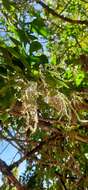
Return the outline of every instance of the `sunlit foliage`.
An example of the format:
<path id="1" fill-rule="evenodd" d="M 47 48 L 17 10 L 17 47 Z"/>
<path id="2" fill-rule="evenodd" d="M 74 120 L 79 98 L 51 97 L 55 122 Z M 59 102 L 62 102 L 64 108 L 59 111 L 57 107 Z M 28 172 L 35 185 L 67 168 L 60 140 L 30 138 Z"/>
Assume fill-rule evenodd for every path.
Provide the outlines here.
<path id="1" fill-rule="evenodd" d="M 1 0 L 0 3 L 0 141 L 8 142 L 10 144 L 17 150 L 17 154 L 19 154 L 19 159 L 16 161 L 14 157 L 9 166 L 0 158 L 0 170 L 3 176 L 2 179 L 3 183 L 0 189 L 3 190 L 43 190 L 86 190 L 88 187 L 88 54 L 88 19 L 88 4 L 85 0 L 59 1 L 55 0 L 55 2 L 48 0 L 43 1 L 39 0 L 30 1 L 22 0 Z M 18 168 L 25 160 L 25 171 L 18 176 Z"/>

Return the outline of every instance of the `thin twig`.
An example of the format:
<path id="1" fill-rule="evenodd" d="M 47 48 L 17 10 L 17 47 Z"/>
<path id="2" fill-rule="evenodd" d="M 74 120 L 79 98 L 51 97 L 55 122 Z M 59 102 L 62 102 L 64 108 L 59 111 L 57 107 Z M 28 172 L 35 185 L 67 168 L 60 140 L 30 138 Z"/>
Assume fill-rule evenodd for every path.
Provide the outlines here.
<path id="1" fill-rule="evenodd" d="M 56 132 L 58 133 L 55 133 L 49 137 L 40 142 L 38 145 L 29 152 L 26 152 L 22 158 L 15 162 L 11 165 L 9 167 L 11 170 L 15 167 L 19 166 L 25 159 L 27 159 L 34 154 L 34 153 L 39 151 L 45 144 L 46 143 L 51 142 L 49 141 L 53 140 L 58 136 L 59 138 L 59 134 L 61 137 L 62 133 Z"/>
<path id="2" fill-rule="evenodd" d="M 0 153 L 0 155 L 4 153 L 4 151 L 8 148 L 9 144 L 9 142 L 3 149 Z"/>

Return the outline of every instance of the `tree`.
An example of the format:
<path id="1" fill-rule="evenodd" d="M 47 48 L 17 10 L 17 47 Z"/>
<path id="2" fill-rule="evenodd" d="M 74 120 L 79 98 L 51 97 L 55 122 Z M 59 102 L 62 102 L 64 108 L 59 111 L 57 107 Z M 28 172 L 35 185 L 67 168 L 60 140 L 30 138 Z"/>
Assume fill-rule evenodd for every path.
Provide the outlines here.
<path id="1" fill-rule="evenodd" d="M 88 122 L 88 54 L 87 25 L 88 27 L 87 14 L 88 4 L 86 1 L 76 0 L 68 1 L 64 0 L 63 2 L 55 0 L 55 4 L 53 6 L 53 1 L 40 1 L 42 0 L 29 1 L 21 0 L 23 1 L 1 0 L 0 25 L 0 94 L 0 138 L 15 147 L 20 156 L 20 158 L 9 165 L 5 161 L 0 158 L 0 170 L 3 175 L 3 184 L 0 189 L 23 190 L 39 190 L 43 189 L 58 190 L 79 190 L 88 188 L 88 128 L 87 130 Z M 26 161 L 25 168 L 25 172 L 21 176 L 17 177 L 17 169 L 24 160 Z"/>

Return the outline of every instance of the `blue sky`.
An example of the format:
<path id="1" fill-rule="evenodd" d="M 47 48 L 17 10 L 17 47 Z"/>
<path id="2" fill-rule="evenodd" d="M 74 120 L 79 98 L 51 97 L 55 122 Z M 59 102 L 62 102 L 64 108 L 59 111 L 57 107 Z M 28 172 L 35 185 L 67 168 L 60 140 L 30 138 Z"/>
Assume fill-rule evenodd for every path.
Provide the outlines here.
<path id="1" fill-rule="evenodd" d="M 19 156 L 21 155 L 17 154 L 17 150 L 11 145 L 9 144 L 8 146 L 8 143 L 4 141 L 1 141 L 0 144 L 0 158 L 5 161 L 8 165 L 17 160 L 21 157 Z M 19 171 L 18 173 L 19 175 L 23 173 L 25 171 L 25 167 L 26 163 L 25 161 L 21 164 L 20 164 L 19 168 L 18 172 Z M 2 179 L 1 181 L 2 175 L 0 171 L 0 187 L 2 184 Z"/>

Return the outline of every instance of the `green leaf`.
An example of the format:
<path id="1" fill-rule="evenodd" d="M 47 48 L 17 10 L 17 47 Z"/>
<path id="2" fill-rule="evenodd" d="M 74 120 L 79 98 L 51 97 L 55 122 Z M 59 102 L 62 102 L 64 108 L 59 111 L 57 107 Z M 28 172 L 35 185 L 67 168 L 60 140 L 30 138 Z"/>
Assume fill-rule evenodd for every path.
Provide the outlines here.
<path id="1" fill-rule="evenodd" d="M 20 41 L 19 41 L 16 39 L 10 36 L 11 41 L 16 45 L 20 45 Z"/>
<path id="2" fill-rule="evenodd" d="M 37 37 L 31 34 L 27 33 L 29 40 L 33 40 L 32 41 L 37 39 Z"/>
<path id="3" fill-rule="evenodd" d="M 79 86 L 82 82 L 85 76 L 83 71 L 82 73 L 80 70 L 80 73 L 78 73 L 75 80 L 76 84 L 76 86 Z"/>
<path id="4" fill-rule="evenodd" d="M 47 38 L 48 32 L 46 28 L 44 27 L 39 30 L 38 31 L 41 35 Z"/>
<path id="5" fill-rule="evenodd" d="M 0 107 L 2 110 L 5 109 L 10 108 L 10 107 L 13 103 L 15 99 L 15 91 L 13 87 L 9 89 L 8 89 L 6 85 L 6 89 L 5 87 L 3 94 L 0 94 Z"/>
<path id="6" fill-rule="evenodd" d="M 10 52 L 13 57 L 19 58 L 19 55 L 18 48 L 16 49 L 17 48 L 8 47 L 8 51 Z"/>
<path id="7" fill-rule="evenodd" d="M 0 75 L 0 91 L 2 87 L 3 89 L 4 84 L 5 86 L 5 81 Z M 1 72 L 0 70 L 0 74 L 1 76 Z"/>
<path id="8" fill-rule="evenodd" d="M 30 43 L 30 39 L 34 37 L 33 36 L 31 36 L 26 32 L 24 30 L 16 28 L 13 24 L 13 26 L 11 26 L 11 29 L 9 26 L 9 30 L 13 32 L 15 35 L 15 40 L 19 39 L 17 40 L 19 41 L 20 39 L 20 43 Z M 35 39 L 36 38 L 34 38 L 34 39 Z"/>
<path id="9" fill-rule="evenodd" d="M 45 37 L 47 37 L 48 33 L 48 32 L 43 19 L 41 18 L 38 18 L 34 19 L 31 23 L 33 33 L 34 32 L 36 32 Z"/>
<path id="10" fill-rule="evenodd" d="M 30 53 L 35 52 L 33 51 L 37 51 L 41 49 L 42 49 L 42 47 L 41 43 L 37 41 L 33 41 L 30 45 Z"/>
<path id="11" fill-rule="evenodd" d="M 4 113 L 0 115 L 0 120 L 4 122 L 9 118 L 9 114 L 8 113 Z"/>
<path id="12" fill-rule="evenodd" d="M 38 28 L 38 27 L 41 28 L 45 26 L 44 20 L 40 17 L 35 18 L 31 23 L 33 27 L 34 26 Z"/>
<path id="13" fill-rule="evenodd" d="M 42 54 L 39 58 L 39 63 L 42 64 L 48 63 L 48 57 L 46 55 Z"/>
<path id="14" fill-rule="evenodd" d="M 8 0 L 2 0 L 3 5 L 6 9 L 8 12 L 10 9 L 10 1 Z"/>
<path id="15" fill-rule="evenodd" d="M 48 59 L 46 55 L 43 54 L 39 56 L 31 56 L 29 57 L 31 64 L 34 64 L 35 63 L 39 65 L 42 64 L 48 63 Z"/>
<path id="16" fill-rule="evenodd" d="M 27 34 L 25 33 L 26 32 L 20 29 L 17 29 L 17 32 L 19 37 L 22 42 L 28 42 Z"/>
<path id="17" fill-rule="evenodd" d="M 72 77 L 72 72 L 71 68 L 68 67 L 65 73 L 64 74 L 65 78 L 67 79 L 71 79 Z"/>
<path id="18" fill-rule="evenodd" d="M 7 69 L 4 67 L 6 66 L 0 65 L 0 75 L 2 76 L 6 76 L 7 74 Z M 1 80 L 0 78 L 0 82 L 1 84 Z"/>

